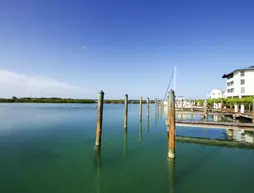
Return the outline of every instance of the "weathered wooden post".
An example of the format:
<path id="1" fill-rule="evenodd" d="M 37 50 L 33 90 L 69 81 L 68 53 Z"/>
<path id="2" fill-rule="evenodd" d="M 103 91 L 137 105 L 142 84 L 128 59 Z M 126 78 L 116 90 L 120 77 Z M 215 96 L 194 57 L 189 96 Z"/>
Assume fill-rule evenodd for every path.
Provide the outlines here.
<path id="1" fill-rule="evenodd" d="M 244 113 L 245 111 L 244 104 L 241 104 L 240 107 L 240 113 Z"/>
<path id="2" fill-rule="evenodd" d="M 238 104 L 235 104 L 234 107 L 234 112 L 237 113 L 238 111 Z"/>
<path id="3" fill-rule="evenodd" d="M 127 129 L 128 119 L 128 96 L 126 93 L 125 98 L 125 100 L 124 105 L 125 103 L 124 110 L 124 128 Z"/>
<path id="4" fill-rule="evenodd" d="M 254 97 L 253 99 L 253 103 L 252 112 L 252 118 L 253 116 L 252 120 L 253 124 L 254 122 Z"/>
<path id="5" fill-rule="evenodd" d="M 204 105 L 204 111 L 203 118 L 206 119 L 208 115 L 207 102 L 207 100 L 205 100 Z"/>
<path id="6" fill-rule="evenodd" d="M 149 117 L 149 109 L 150 111 L 149 106 L 149 98 L 147 98 L 147 117 Z"/>
<path id="7" fill-rule="evenodd" d="M 156 113 L 157 110 L 157 98 L 155 98 L 154 103 L 154 107 Z"/>
<path id="8" fill-rule="evenodd" d="M 223 101 L 221 100 L 220 111 L 222 114 L 223 110 Z"/>
<path id="9" fill-rule="evenodd" d="M 102 127 L 103 115 L 103 110 L 104 96 L 104 92 L 101 90 L 98 94 L 98 100 L 97 115 L 97 123 L 96 136 L 96 140 L 95 144 L 96 146 L 100 146 L 101 144 Z"/>
<path id="10" fill-rule="evenodd" d="M 233 136 L 233 129 L 228 129 L 228 136 L 231 137 Z"/>
<path id="11" fill-rule="evenodd" d="M 174 159 L 175 157 L 175 94 L 173 90 L 171 89 L 168 94 L 169 94 L 169 113 L 168 117 L 169 123 L 168 121 L 169 132 L 168 149 L 168 158 Z"/>
<path id="12" fill-rule="evenodd" d="M 140 121 L 142 121 L 142 96 L 140 99 Z"/>

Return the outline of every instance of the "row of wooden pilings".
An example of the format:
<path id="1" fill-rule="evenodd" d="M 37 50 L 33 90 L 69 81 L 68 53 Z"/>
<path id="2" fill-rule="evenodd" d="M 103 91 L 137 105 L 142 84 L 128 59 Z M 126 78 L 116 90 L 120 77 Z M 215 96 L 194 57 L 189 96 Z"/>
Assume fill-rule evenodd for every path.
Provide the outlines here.
<path id="1" fill-rule="evenodd" d="M 174 159 L 175 157 L 175 94 L 173 90 L 170 90 L 168 94 L 168 128 L 167 128 L 169 140 L 168 141 L 168 158 Z M 97 152 L 100 148 L 101 144 L 102 129 L 103 115 L 104 91 L 101 91 L 98 94 L 97 115 L 97 120 L 96 137 L 95 144 Z M 128 118 L 128 96 L 126 93 L 124 103 L 124 127 L 125 131 L 127 130 Z M 143 99 L 141 96 L 140 101 L 140 112 L 139 116 L 140 122 L 142 122 L 143 108 L 142 110 L 143 104 Z M 147 117 L 149 120 L 150 109 L 150 105 L 149 98 L 147 98 Z M 154 102 L 155 108 L 155 113 L 158 111 L 159 103 L 157 99 L 155 99 L 155 104 Z"/>

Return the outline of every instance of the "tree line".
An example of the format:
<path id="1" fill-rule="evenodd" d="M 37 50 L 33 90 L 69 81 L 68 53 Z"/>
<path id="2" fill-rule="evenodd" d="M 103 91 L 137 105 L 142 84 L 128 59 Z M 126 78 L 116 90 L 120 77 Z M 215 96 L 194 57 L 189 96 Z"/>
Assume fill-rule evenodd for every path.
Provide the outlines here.
<path id="1" fill-rule="evenodd" d="M 209 99 L 207 100 L 208 106 L 213 107 L 213 104 L 216 103 L 221 103 L 227 107 L 229 108 L 233 108 L 235 104 L 239 105 L 243 104 L 245 107 L 246 108 L 250 107 L 251 106 L 252 108 L 253 102 L 254 97 L 245 97 L 243 98 L 229 98 L 213 99 Z M 199 99 L 194 101 L 197 106 L 198 102 L 202 107 L 204 105 L 204 101 L 206 101 L 203 99 Z"/>
<path id="2" fill-rule="evenodd" d="M 81 99 L 63 98 L 54 97 L 48 98 L 43 98 L 45 97 L 39 98 L 32 98 L 28 97 L 18 98 L 14 96 L 15 97 L 9 98 L 0 98 L 0 103 L 78 103 L 83 104 L 83 103 L 87 104 L 92 103 L 97 103 L 97 99 Z M 104 102 L 106 104 L 123 104 L 124 102 L 124 100 L 123 99 L 119 99 L 113 100 L 105 99 Z M 131 104 L 139 104 L 140 101 L 138 100 L 129 100 L 127 101 Z M 142 103 L 146 103 L 146 100 L 143 100 Z M 154 100 L 151 100 L 150 103 L 154 103 Z"/>

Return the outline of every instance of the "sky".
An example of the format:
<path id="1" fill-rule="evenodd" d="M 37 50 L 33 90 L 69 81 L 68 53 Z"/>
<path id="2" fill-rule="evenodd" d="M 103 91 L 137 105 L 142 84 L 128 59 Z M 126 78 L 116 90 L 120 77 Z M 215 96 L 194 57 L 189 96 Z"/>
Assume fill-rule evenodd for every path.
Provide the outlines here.
<path id="1" fill-rule="evenodd" d="M 176 96 L 203 98 L 214 88 L 225 88 L 225 80 L 221 78 L 224 73 L 229 73 L 235 69 L 254 65 L 254 0 L 248 0 L 95 0 L 0 0 L 0 98 L 13 96 L 22 97 L 54 97 L 96 98 L 99 90 L 103 90 L 107 99 L 123 98 L 126 93 L 132 99 L 137 99 L 141 96 L 153 98 L 164 98 L 165 92 L 175 64 L 177 66 L 176 81 Z"/>

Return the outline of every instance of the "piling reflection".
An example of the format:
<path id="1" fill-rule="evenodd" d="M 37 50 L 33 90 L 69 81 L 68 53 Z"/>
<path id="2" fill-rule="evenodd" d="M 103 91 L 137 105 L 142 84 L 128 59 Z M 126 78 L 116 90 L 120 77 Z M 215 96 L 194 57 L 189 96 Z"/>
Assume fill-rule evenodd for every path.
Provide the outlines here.
<path id="1" fill-rule="evenodd" d="M 128 155 L 127 154 L 127 142 L 128 144 L 127 139 L 127 128 L 128 127 L 124 128 L 124 156 Z"/>
<path id="2" fill-rule="evenodd" d="M 99 193 L 100 193 L 100 183 L 101 167 L 101 146 L 96 146 L 95 149 L 95 159 L 97 171 L 96 180 L 96 192 Z"/>
<path id="3" fill-rule="evenodd" d="M 241 129 L 237 130 L 238 129 L 231 130 L 233 129 L 227 129 L 227 136 L 226 134 L 227 140 L 232 140 L 240 142 L 243 142 L 247 144 L 254 144 L 254 131 L 249 131 Z"/>
<path id="4" fill-rule="evenodd" d="M 155 119 L 155 126 L 157 129 L 158 121 L 158 117 L 157 113 L 158 115 L 157 111 L 156 111 L 154 119 Z"/>
<path id="5" fill-rule="evenodd" d="M 194 113 L 191 113 L 191 118 L 190 118 L 192 122 L 194 119 Z"/>
<path id="6" fill-rule="evenodd" d="M 147 118 L 147 133 L 149 133 L 150 129 L 150 117 L 148 113 Z"/>
<path id="7" fill-rule="evenodd" d="M 142 141 L 142 121 L 140 121 L 139 126 L 139 139 L 141 143 Z"/>
<path id="8" fill-rule="evenodd" d="M 169 173 L 169 191 L 170 193 L 174 193 L 175 191 L 175 159 L 170 159 L 169 157 L 168 161 Z"/>
<path id="9" fill-rule="evenodd" d="M 164 117 L 164 106 L 162 104 L 160 107 L 160 119 L 163 119 Z"/>

